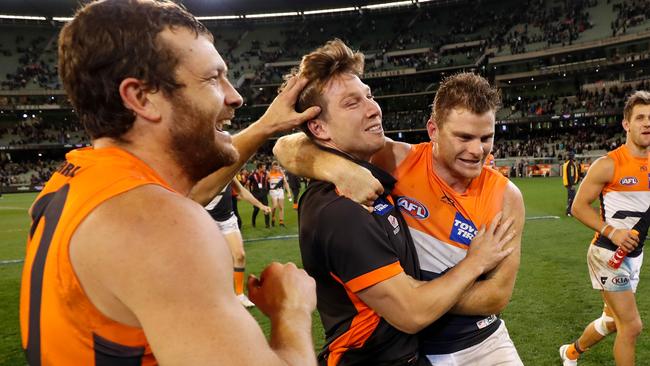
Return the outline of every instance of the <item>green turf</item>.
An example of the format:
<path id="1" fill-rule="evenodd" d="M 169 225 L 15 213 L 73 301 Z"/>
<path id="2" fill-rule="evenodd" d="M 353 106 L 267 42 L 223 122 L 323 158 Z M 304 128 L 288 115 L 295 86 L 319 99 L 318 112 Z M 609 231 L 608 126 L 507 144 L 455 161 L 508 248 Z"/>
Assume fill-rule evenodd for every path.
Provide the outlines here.
<path id="1" fill-rule="evenodd" d="M 586 266 L 586 252 L 592 233 L 574 219 L 564 216 L 566 193 L 558 178 L 514 179 L 523 193 L 528 217 L 559 216 L 559 219 L 527 220 L 524 232 L 521 266 L 511 303 L 503 314 L 511 336 L 516 345 L 525 365 L 544 366 L 560 364 L 557 351 L 559 345 L 574 340 L 589 322 L 600 315 L 602 303 L 598 293 L 591 289 Z M 0 365 L 24 365 L 18 328 L 18 294 L 21 264 L 0 265 L 0 357 Z M 33 198 L 33 194 L 4 195 L 0 202 L 0 260 L 22 259 L 29 222 L 26 211 Z M 270 261 L 287 261 L 300 262 L 297 239 L 280 239 L 276 240 L 250 242 L 246 244 L 248 270 L 257 274 Z M 289 206 L 286 215 L 287 228 L 276 227 L 269 229 L 263 228 L 263 219 L 258 217 L 257 228 L 250 228 L 250 205 L 240 202 L 240 210 L 245 226 L 243 232 L 245 239 L 297 234 L 296 214 Z M 610 337 L 591 350 L 581 359 L 580 366 L 613 365 L 611 351 L 614 337 Z M 642 319 L 650 317 L 650 299 L 645 281 L 641 282 L 636 294 Z M 650 339 L 642 333 L 637 346 L 637 365 L 650 364 Z M 323 344 L 323 333 L 317 315 L 314 319 L 314 342 L 317 349 Z M 254 308 L 252 313 L 268 335 L 269 321 Z"/>

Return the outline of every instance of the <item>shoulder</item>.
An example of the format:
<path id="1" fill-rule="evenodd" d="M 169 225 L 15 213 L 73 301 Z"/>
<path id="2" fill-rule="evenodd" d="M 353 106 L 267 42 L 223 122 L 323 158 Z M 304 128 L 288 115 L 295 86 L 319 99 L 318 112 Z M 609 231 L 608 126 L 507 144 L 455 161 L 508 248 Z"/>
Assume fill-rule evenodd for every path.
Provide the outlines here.
<path id="1" fill-rule="evenodd" d="M 516 185 L 510 181 L 508 181 L 505 186 L 503 197 L 503 205 L 504 209 L 517 210 L 524 210 L 524 202 L 522 193 Z"/>
<path id="2" fill-rule="evenodd" d="M 604 184 L 612 180 L 613 178 L 616 167 L 616 162 L 614 158 L 608 154 L 599 158 L 591 165 L 583 182 L 583 183 L 600 183 Z"/>
<path id="3" fill-rule="evenodd" d="M 386 138 L 386 143 L 383 148 L 372 156 L 371 163 L 388 172 L 392 172 L 404 161 L 411 151 L 412 145 L 403 142 L 395 141 L 387 137 Z"/>

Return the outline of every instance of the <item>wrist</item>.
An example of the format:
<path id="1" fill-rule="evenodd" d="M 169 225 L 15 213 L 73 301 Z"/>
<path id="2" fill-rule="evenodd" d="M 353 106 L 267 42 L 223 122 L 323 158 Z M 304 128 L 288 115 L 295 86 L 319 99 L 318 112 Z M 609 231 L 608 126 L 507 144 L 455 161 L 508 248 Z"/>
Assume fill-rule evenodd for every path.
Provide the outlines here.
<path id="1" fill-rule="evenodd" d="M 486 268 L 482 260 L 475 255 L 472 255 L 465 258 L 461 263 L 468 267 L 467 269 L 463 269 L 464 273 L 466 271 L 471 274 L 475 277 L 478 277 L 484 273 Z"/>

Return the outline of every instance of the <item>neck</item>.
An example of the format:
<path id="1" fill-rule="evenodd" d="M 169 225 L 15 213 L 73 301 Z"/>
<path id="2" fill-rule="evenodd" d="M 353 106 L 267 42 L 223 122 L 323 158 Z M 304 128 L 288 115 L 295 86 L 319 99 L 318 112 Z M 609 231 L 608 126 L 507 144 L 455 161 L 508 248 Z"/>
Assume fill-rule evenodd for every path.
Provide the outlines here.
<path id="1" fill-rule="evenodd" d="M 166 150 L 157 147 L 160 145 L 129 143 L 124 143 L 108 137 L 93 140 L 92 145 L 96 149 L 115 147 L 125 150 L 136 157 L 141 160 L 152 169 L 173 189 L 183 195 L 187 195 L 196 182 L 192 182 L 187 175 L 182 170 Z"/>
<path id="2" fill-rule="evenodd" d="M 636 157 L 644 158 L 648 157 L 648 153 L 650 153 L 650 146 L 648 147 L 643 147 L 639 146 L 632 142 L 630 138 L 628 137 L 625 144 L 632 155 Z"/>

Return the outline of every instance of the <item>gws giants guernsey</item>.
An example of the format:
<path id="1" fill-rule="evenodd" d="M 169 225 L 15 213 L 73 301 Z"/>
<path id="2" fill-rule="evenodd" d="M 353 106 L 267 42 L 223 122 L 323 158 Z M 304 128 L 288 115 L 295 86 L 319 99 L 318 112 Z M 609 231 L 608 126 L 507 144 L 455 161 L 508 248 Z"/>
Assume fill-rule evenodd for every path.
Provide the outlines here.
<path id="1" fill-rule="evenodd" d="M 55 172 L 37 198 L 32 210 L 32 225 L 28 241 L 22 277 L 20 304 L 20 320 L 23 345 L 29 365 L 155 365 L 156 361 L 142 329 L 125 325 L 108 318 L 89 301 L 76 275 L 69 256 L 70 239 L 78 226 L 91 211 L 110 198 L 145 184 L 154 184 L 172 190 L 152 169 L 139 159 L 125 151 L 117 148 L 104 148 L 100 149 L 84 148 L 67 153 L 65 163 Z"/>
<path id="2" fill-rule="evenodd" d="M 481 226 L 488 226 L 496 214 L 501 211 L 504 191 L 508 181 L 496 170 L 484 167 L 479 177 L 473 179 L 465 193 L 457 193 L 433 171 L 432 142 L 412 146 L 408 156 L 396 169 L 394 173 L 397 183 L 392 193 L 409 227 L 418 255 L 423 280 L 430 280 L 440 276 L 453 267 L 465 257 L 471 241 Z M 470 347 L 481 342 L 496 330 L 501 322 L 497 315 L 486 316 L 470 316 L 456 315 L 448 313 L 420 333 L 421 351 L 427 354 L 448 354 Z"/>
<path id="3" fill-rule="evenodd" d="M 606 154 L 614 161 L 615 169 L 613 179 L 604 186 L 600 196 L 600 211 L 602 219 L 614 228 L 627 229 L 634 229 L 638 231 L 640 241 L 638 247 L 633 251 L 628 253 L 628 257 L 635 257 L 641 254 L 648 229 L 650 201 L 650 187 L 648 167 L 648 159 L 635 157 L 630 152 L 628 147 L 624 145 Z M 618 247 L 606 237 L 597 232 L 592 242 L 595 245 L 615 251 Z"/>

